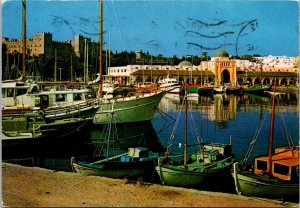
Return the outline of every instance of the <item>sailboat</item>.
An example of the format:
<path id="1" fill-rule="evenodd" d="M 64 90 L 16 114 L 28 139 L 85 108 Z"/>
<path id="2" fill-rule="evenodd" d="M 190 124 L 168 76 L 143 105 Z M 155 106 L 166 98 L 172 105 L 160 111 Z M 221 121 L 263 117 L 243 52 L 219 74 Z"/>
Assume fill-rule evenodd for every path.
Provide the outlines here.
<path id="1" fill-rule="evenodd" d="M 144 92 L 132 94 L 130 92 L 128 96 L 123 96 L 119 98 L 107 99 L 103 96 L 103 92 L 102 79 L 103 75 L 102 70 L 102 58 L 103 30 L 103 0 L 100 0 L 100 24 L 99 45 L 99 49 L 100 53 L 99 58 L 99 74 L 100 80 L 98 93 L 99 103 L 99 107 L 93 119 L 93 124 L 104 124 L 109 122 L 112 105 L 114 101 L 114 114 L 112 122 L 115 123 L 127 123 L 134 122 L 147 121 L 152 120 L 153 117 L 161 100 L 168 91 L 158 89 L 145 93 Z"/>
<path id="2" fill-rule="evenodd" d="M 150 151 L 144 147 L 132 147 L 128 148 L 128 152 L 116 155 L 110 156 L 110 152 L 112 149 L 111 142 L 115 142 L 116 138 L 111 135 L 115 135 L 113 132 L 113 126 L 114 106 L 113 104 L 110 116 L 110 120 L 108 128 L 104 138 L 106 146 L 106 150 L 105 159 L 100 160 L 90 163 L 77 161 L 73 156 L 71 159 L 71 164 L 73 171 L 85 175 L 102 176 L 106 177 L 115 178 L 136 177 L 145 175 L 154 171 L 155 162 L 160 154 Z"/>
<path id="3" fill-rule="evenodd" d="M 187 95 L 185 95 L 184 101 L 185 105 L 184 124 L 184 137 L 183 144 L 184 150 L 183 154 L 177 155 L 170 155 L 171 149 L 170 151 L 171 143 L 168 147 L 165 156 L 158 158 L 158 164 L 155 169 L 160 178 L 161 183 L 167 185 L 173 186 L 188 187 L 200 187 L 210 181 L 211 182 L 219 178 L 226 172 L 228 172 L 231 167 L 232 163 L 231 151 L 231 147 L 226 145 L 216 144 L 205 144 L 203 143 L 199 144 L 200 148 L 195 152 L 191 153 L 187 153 L 187 108 Z M 173 133 L 170 137 L 169 141 L 173 140 L 175 136 Z"/>
<path id="4" fill-rule="evenodd" d="M 273 137 L 275 114 L 275 92 L 272 96 L 272 106 L 270 124 L 270 130 L 268 154 L 266 155 L 255 158 L 253 170 L 245 170 L 240 166 L 238 162 L 234 163 L 234 166 L 232 175 L 234 179 L 235 187 L 237 193 L 242 195 L 269 198 L 284 199 L 284 200 L 299 196 L 299 147 L 298 145 L 290 147 L 277 147 L 273 153 Z M 276 86 L 276 81 L 274 84 L 274 93 Z"/>

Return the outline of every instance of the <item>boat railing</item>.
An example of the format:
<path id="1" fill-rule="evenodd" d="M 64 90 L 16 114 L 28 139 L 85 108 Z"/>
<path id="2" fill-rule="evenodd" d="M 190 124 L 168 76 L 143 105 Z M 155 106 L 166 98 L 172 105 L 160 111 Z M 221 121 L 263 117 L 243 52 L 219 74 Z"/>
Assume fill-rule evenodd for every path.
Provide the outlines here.
<path id="1" fill-rule="evenodd" d="M 78 110 L 78 111 L 88 107 L 94 107 L 98 105 L 98 103 L 97 99 L 93 99 L 93 100 L 82 103 L 60 107 L 58 107 L 50 109 L 45 109 L 41 111 L 45 113 L 43 114 L 55 114 L 64 112 L 69 113 L 74 110 Z"/>

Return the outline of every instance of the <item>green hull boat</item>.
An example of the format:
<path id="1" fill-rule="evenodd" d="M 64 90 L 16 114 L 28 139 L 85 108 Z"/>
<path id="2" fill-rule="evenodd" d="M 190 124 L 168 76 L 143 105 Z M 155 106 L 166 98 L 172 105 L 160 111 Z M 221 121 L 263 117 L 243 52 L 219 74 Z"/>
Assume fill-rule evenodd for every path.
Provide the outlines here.
<path id="1" fill-rule="evenodd" d="M 174 156 L 170 158 L 172 162 L 168 161 L 165 165 L 165 158 L 161 157 L 158 161 L 158 165 L 155 169 L 159 176 L 162 184 L 171 186 L 186 187 L 200 187 L 213 181 L 217 180 L 218 178 L 222 178 L 223 175 L 230 170 L 232 164 L 231 162 L 231 158 L 227 158 L 223 160 L 218 161 L 214 161 L 208 162 L 206 158 L 214 158 L 216 151 L 210 151 L 210 153 L 206 152 L 204 157 L 205 162 L 203 164 L 203 156 L 202 158 L 203 153 L 201 152 L 192 155 L 188 160 L 193 160 L 185 166 L 180 161 L 176 162 L 172 161 L 173 159 L 177 160 L 179 159 L 175 157 L 182 157 L 182 155 L 179 156 Z"/>
<path id="2" fill-rule="evenodd" d="M 237 171 L 238 163 L 234 163 L 234 171 L 232 174 L 234 180 L 237 193 L 242 195 L 268 198 L 279 199 L 292 199 L 299 196 L 299 182 L 294 183 L 287 181 L 278 180 L 278 178 L 271 178 L 268 176 L 256 175 L 251 172 L 247 171 Z"/>
<path id="3" fill-rule="evenodd" d="M 152 119 L 161 100 L 167 92 L 165 91 L 161 91 L 156 93 L 152 93 L 140 94 L 139 96 L 133 95 L 135 96 L 108 100 L 103 100 L 100 104 L 100 106 L 93 119 L 93 124 L 105 124 L 109 123 L 110 119 L 111 111 L 113 103 L 114 105 L 114 114 L 112 123 L 124 123 L 144 121 L 148 121 Z"/>
<path id="4" fill-rule="evenodd" d="M 243 91 L 246 93 L 264 93 L 264 91 L 267 91 L 271 89 L 271 85 L 265 85 L 261 86 L 257 85 L 258 86 L 248 87 L 243 88 Z"/>

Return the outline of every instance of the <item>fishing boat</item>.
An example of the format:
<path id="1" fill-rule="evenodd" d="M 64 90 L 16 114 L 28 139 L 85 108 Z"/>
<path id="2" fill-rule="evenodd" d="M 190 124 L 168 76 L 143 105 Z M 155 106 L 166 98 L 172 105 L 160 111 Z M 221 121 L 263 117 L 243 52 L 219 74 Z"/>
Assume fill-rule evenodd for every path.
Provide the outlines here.
<path id="1" fill-rule="evenodd" d="M 212 96 L 214 92 L 214 87 L 212 86 L 208 86 L 202 85 L 204 86 L 200 86 L 198 89 L 198 95 L 200 96 L 204 95 L 205 96 Z"/>
<path id="2" fill-rule="evenodd" d="M 128 178 L 133 177 L 142 176 L 149 173 L 154 170 L 154 162 L 157 158 L 158 154 L 154 153 L 143 147 L 137 147 L 133 148 L 128 148 L 128 152 L 91 163 L 82 162 L 78 161 L 73 157 L 71 159 L 71 163 L 73 171 L 79 173 L 83 175 L 100 176 L 112 178 Z"/>
<path id="3" fill-rule="evenodd" d="M 191 85 L 187 85 L 186 88 L 187 93 L 198 93 L 198 88 L 202 86 L 199 84 L 189 84 Z"/>
<path id="4" fill-rule="evenodd" d="M 251 151 L 247 151 L 245 158 L 240 163 L 235 162 L 232 175 L 234 179 L 235 187 L 237 193 L 241 195 L 288 200 L 289 199 L 299 197 L 299 146 L 292 145 L 289 147 L 277 147 L 273 153 L 273 143 L 275 112 L 275 92 L 272 96 L 272 104 L 270 124 L 270 132 L 269 141 L 268 154 L 264 156 L 256 157 L 253 166 L 253 171 L 245 168 L 244 164 L 248 155 L 250 155 Z M 249 150 L 253 149 L 253 146 L 249 146 Z M 276 87 L 274 82 L 274 93 Z M 251 142 L 253 145 L 255 142 Z"/>
<path id="5" fill-rule="evenodd" d="M 237 85 L 233 86 L 235 85 L 227 85 L 226 88 L 226 94 L 232 94 L 239 95 L 243 93 L 243 91 L 241 87 L 242 86 Z"/>
<path id="6" fill-rule="evenodd" d="M 2 116 L 2 133 L 5 137 L 4 136 L 3 140 L 8 140 L 25 139 L 47 137 L 56 138 L 60 137 L 67 136 L 74 134 L 78 134 L 78 132 L 85 130 L 87 126 L 89 126 L 92 122 L 92 118 L 73 118 L 63 119 L 52 121 L 47 120 L 44 115 L 38 112 L 26 112 L 25 114 L 19 115 Z"/>
<path id="7" fill-rule="evenodd" d="M 154 172 L 155 162 L 160 154 L 154 153 L 146 148 L 144 147 L 132 147 L 128 148 L 128 152 L 116 155 L 111 156 L 115 143 L 117 139 L 117 135 L 114 130 L 115 129 L 112 122 L 114 114 L 114 104 L 110 113 L 110 121 L 108 127 L 103 130 L 108 133 L 101 134 L 105 137 L 100 139 L 104 141 L 103 145 L 106 145 L 105 159 L 100 160 L 90 163 L 77 161 L 73 156 L 71 159 L 71 164 L 73 171 L 85 175 L 101 176 L 113 178 L 124 178 L 142 176 L 148 173 Z M 105 149 L 101 147 L 100 149 Z"/>
<path id="8" fill-rule="evenodd" d="M 159 176 L 161 183 L 165 185 L 185 187 L 200 187 L 210 181 L 211 182 L 220 178 L 226 172 L 228 172 L 231 167 L 232 163 L 232 156 L 227 153 L 228 147 L 219 145 L 199 143 L 199 149 L 195 152 L 187 153 L 187 108 L 187 96 L 185 96 L 184 101 L 185 105 L 184 124 L 183 154 L 175 155 L 171 155 L 171 142 L 176 135 L 172 133 L 169 140 L 170 144 L 167 149 L 165 156 L 158 158 L 158 165 L 154 168 Z M 226 148 L 226 154 L 223 153 Z"/>
<path id="9" fill-rule="evenodd" d="M 243 87 L 243 91 L 246 93 L 261 94 L 265 93 L 263 92 L 265 91 L 269 91 L 271 89 L 271 85 L 267 84 L 268 85 L 256 85 L 248 87 L 243 86 L 245 87 Z"/>

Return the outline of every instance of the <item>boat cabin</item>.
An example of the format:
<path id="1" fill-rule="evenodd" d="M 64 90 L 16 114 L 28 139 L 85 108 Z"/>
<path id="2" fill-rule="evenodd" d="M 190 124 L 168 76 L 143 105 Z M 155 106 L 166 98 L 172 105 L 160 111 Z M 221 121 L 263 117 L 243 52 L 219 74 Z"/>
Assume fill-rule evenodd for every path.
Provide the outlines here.
<path id="1" fill-rule="evenodd" d="M 121 162 L 127 162 L 138 161 L 142 161 L 144 157 L 146 159 L 148 158 L 148 154 L 149 152 L 147 148 L 140 147 L 136 147 L 134 148 L 128 148 L 128 153 L 127 155 L 123 155 L 121 158 Z"/>
<path id="2" fill-rule="evenodd" d="M 285 148 L 279 148 L 275 150 L 275 154 L 271 156 L 271 159 L 267 156 L 259 157 L 255 159 L 254 173 L 257 174 L 263 174 L 268 173 L 272 176 L 279 179 L 286 181 L 295 181 L 299 180 L 299 147 L 296 147 L 298 148 L 292 150 Z M 270 174 L 269 170 L 271 170 Z"/>
<path id="3" fill-rule="evenodd" d="M 2 107 L 4 108 L 9 107 L 28 108 L 33 107 L 37 104 L 39 103 L 39 99 L 35 99 L 36 94 L 39 93 L 39 89 L 37 84 L 31 84 L 24 82 L 8 82 L 6 83 L 2 83 Z"/>
<path id="4" fill-rule="evenodd" d="M 54 107 L 62 107 L 70 105 L 85 103 L 88 90 L 82 89 L 61 90 L 52 89 L 50 91 L 46 91 L 38 95 L 40 101 L 39 106 L 43 108 Z"/>

